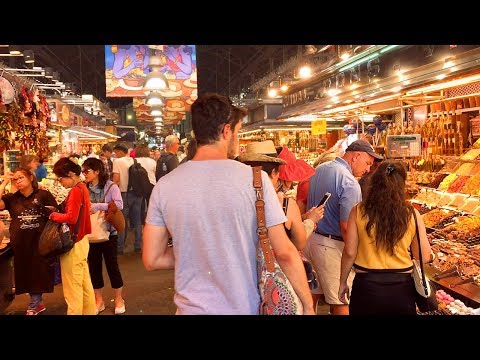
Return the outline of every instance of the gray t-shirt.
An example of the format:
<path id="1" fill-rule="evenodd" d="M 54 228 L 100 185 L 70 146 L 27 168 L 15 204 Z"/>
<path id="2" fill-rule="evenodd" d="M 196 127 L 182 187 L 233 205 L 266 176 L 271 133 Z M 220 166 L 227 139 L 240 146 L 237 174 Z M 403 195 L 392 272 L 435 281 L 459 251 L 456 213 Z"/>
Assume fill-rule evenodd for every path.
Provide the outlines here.
<path id="1" fill-rule="evenodd" d="M 153 225 L 166 226 L 173 238 L 175 262 L 175 292 L 174 300 L 177 307 L 177 314 L 257 314 L 260 300 L 257 282 L 256 251 L 258 239 L 255 205 L 256 195 L 253 186 L 253 175 L 251 167 L 233 160 L 210 160 L 208 161 L 190 161 L 161 178 L 154 188 L 150 200 L 146 222 Z M 262 171 L 262 177 L 267 227 L 283 223 L 286 219 L 268 175 Z"/>

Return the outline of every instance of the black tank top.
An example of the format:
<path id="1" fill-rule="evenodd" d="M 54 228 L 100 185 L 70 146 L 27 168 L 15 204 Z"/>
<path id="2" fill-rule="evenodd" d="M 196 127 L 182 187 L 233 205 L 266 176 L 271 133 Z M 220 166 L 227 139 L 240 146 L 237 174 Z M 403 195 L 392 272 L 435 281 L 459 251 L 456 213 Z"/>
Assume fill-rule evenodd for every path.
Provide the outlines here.
<path id="1" fill-rule="evenodd" d="M 284 213 L 287 217 L 287 212 L 288 208 L 289 198 L 284 197 L 283 202 L 282 208 L 284 212 Z M 291 236 L 291 229 L 287 229 L 286 224 L 285 222 L 284 224 L 285 231 L 290 240 Z"/>

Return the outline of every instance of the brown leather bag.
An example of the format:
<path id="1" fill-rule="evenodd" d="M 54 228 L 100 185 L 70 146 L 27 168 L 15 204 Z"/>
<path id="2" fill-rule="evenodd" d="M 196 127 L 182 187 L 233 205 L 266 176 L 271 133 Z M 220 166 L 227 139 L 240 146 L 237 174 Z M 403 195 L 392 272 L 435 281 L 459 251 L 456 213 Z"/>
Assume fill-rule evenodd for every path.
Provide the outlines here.
<path id="1" fill-rule="evenodd" d="M 117 206 L 113 200 L 111 200 L 108 204 L 108 209 L 105 213 L 105 220 L 111 224 L 115 229 L 118 233 L 122 233 L 125 229 L 126 223 L 125 224 L 125 219 L 122 212 Z M 105 193 L 104 199 L 106 196 L 111 188 L 114 184 L 111 184 Z"/>

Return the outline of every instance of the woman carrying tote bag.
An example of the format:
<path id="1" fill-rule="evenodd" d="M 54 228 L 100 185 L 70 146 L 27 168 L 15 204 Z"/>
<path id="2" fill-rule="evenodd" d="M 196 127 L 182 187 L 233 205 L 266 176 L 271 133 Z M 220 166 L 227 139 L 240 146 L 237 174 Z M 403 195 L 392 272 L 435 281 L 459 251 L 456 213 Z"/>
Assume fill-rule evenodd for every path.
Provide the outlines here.
<path id="1" fill-rule="evenodd" d="M 103 298 L 103 292 L 104 284 L 102 272 L 102 256 L 105 261 L 107 271 L 115 296 L 115 314 L 121 314 L 125 313 L 125 303 L 122 296 L 123 282 L 117 259 L 117 246 L 118 236 L 117 232 L 113 226 L 109 224 L 107 228 L 110 234 L 108 241 L 93 243 L 90 244 L 90 250 L 88 256 L 88 263 L 93 286 L 95 294 L 97 314 L 105 310 L 105 304 Z M 101 160 L 94 158 L 87 158 L 83 164 L 83 171 L 88 187 L 92 205 L 91 210 L 91 214 L 108 210 L 108 203 L 113 200 L 117 206 L 119 210 L 123 209 L 123 203 L 120 190 L 118 186 L 108 179 L 104 166 Z"/>

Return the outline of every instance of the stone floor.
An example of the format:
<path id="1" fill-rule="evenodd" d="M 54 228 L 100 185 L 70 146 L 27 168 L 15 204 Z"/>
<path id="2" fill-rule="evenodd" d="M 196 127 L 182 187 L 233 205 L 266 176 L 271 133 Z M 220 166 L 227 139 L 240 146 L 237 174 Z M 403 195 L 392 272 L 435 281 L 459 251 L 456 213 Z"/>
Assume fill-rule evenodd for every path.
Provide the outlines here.
<path id="1" fill-rule="evenodd" d="M 162 270 L 150 272 L 146 271 L 143 265 L 140 253 L 133 252 L 133 234 L 129 233 L 125 255 L 119 256 L 119 264 L 124 282 L 124 297 L 126 305 L 126 311 L 125 315 L 175 315 L 176 308 L 173 302 L 174 286 L 173 270 Z M 62 284 L 55 286 L 54 293 L 50 294 L 44 294 L 44 303 L 47 310 L 39 315 L 62 315 L 66 314 L 67 307 L 63 297 Z M 17 295 L 4 314 L 13 315 L 24 315 L 28 305 L 29 297 L 27 294 Z M 104 268 L 104 279 L 105 283 L 104 296 L 106 308 L 100 315 L 114 315 L 113 291 L 110 287 L 108 276 Z M 316 311 L 320 315 L 328 314 L 328 307 L 325 303 L 320 303 Z"/>

